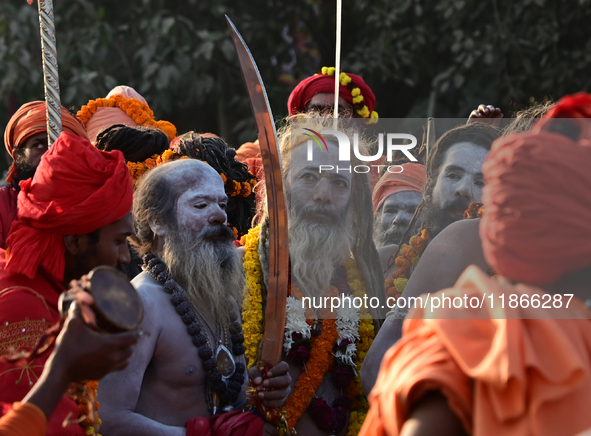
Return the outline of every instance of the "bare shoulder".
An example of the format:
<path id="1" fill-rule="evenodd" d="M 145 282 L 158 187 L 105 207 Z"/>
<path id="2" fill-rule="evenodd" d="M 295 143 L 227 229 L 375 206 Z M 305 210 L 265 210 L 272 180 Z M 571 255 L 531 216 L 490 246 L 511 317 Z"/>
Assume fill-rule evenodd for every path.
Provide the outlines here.
<path id="1" fill-rule="evenodd" d="M 456 222 L 447 227 L 429 243 L 410 279 L 405 290 L 405 296 L 416 296 L 427 293 L 432 293 L 453 286 L 464 270 L 471 265 L 475 265 L 484 271 L 488 271 L 488 266 L 483 254 L 479 232 L 480 219 L 472 219 Z"/>
<path id="2" fill-rule="evenodd" d="M 159 330 L 162 328 L 159 321 L 163 318 L 160 316 L 163 307 L 170 305 L 170 298 L 163 290 L 162 286 L 146 272 L 142 272 L 131 281 L 141 298 L 144 305 L 144 320 L 143 327 Z"/>
<path id="3" fill-rule="evenodd" d="M 449 225 L 438 235 L 433 240 L 428 247 L 432 250 L 435 248 L 449 248 L 449 245 L 467 247 L 481 247 L 481 242 L 479 232 L 480 218 L 468 219 L 458 221 Z"/>
<path id="4" fill-rule="evenodd" d="M 131 282 L 140 295 L 144 301 L 144 303 L 148 302 L 149 303 L 153 301 L 161 301 L 163 293 L 163 287 L 157 281 L 144 271 L 136 276 Z"/>

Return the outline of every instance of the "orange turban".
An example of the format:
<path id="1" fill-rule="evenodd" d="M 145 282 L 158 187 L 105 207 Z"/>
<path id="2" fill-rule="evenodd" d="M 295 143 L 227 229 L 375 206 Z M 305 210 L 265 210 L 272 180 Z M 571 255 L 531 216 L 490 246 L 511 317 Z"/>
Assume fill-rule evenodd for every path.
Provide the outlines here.
<path id="1" fill-rule="evenodd" d="M 65 248 L 62 236 L 88 234 L 122 218 L 131 210 L 133 190 L 131 179 L 121 151 L 103 152 L 93 147 L 86 139 L 64 132 L 42 158 L 33 178 L 20 182 L 21 191 L 18 196 L 18 221 L 14 222 L 8 242 L 7 270 L 34 278 L 39 266 L 57 280 L 62 280 L 65 266 Z"/>
<path id="2" fill-rule="evenodd" d="M 103 130 L 116 124 L 121 124 L 132 127 L 140 125 L 145 127 L 158 129 L 166 133 L 170 140 L 174 139 L 176 135 L 176 128 L 172 123 L 165 121 L 155 121 L 153 112 L 142 95 L 129 86 L 117 86 L 110 91 L 105 99 L 101 99 L 91 100 L 81 108 L 77 115 L 86 127 L 90 141 L 94 144 L 99 133 Z"/>
<path id="3" fill-rule="evenodd" d="M 236 160 L 244 163 L 247 159 L 261 157 L 260 147 L 258 139 L 254 142 L 248 142 L 241 145 L 238 149 L 236 155 Z"/>
<path id="4" fill-rule="evenodd" d="M 12 158 L 14 148 L 22 146 L 25 141 L 30 137 L 38 133 L 47 132 L 46 105 L 45 101 L 34 101 L 25 104 L 18 109 L 8 122 L 4 135 L 4 142 L 7 150 Z M 82 123 L 65 108 L 61 106 L 62 129 L 83 138 L 88 139 L 85 127 Z M 6 180 L 10 184 L 16 174 L 16 168 L 13 161 Z"/>
<path id="5" fill-rule="evenodd" d="M 399 173 L 393 173 L 387 172 L 380 178 L 373 191 L 372 199 L 374 216 L 389 196 L 398 192 L 409 191 L 415 191 L 422 192 L 424 186 L 426 182 L 426 171 L 424 165 L 412 163 L 402 164 L 403 171 Z"/>
<path id="6" fill-rule="evenodd" d="M 317 74 L 306 79 L 299 83 L 289 96 L 288 103 L 288 110 L 290 115 L 305 112 L 306 106 L 313 96 L 319 93 L 334 93 L 335 85 L 335 76 L 327 74 Z M 367 115 L 363 116 L 365 118 L 370 117 L 376 102 L 375 96 L 371 89 L 360 76 L 350 73 L 346 73 L 351 79 L 350 86 L 359 89 L 360 94 L 364 99 L 360 102 L 367 106 L 368 111 Z M 354 106 L 352 91 L 350 88 L 341 84 L 339 85 L 339 95 Z"/>
<path id="7" fill-rule="evenodd" d="M 512 280 L 538 285 L 556 282 L 565 274 L 591 265 L 591 172 L 588 167 L 591 157 L 591 143 L 588 136 L 575 141 L 563 135 L 546 130 L 556 120 L 540 120 L 531 132 L 510 135 L 495 141 L 483 167 L 483 173 L 487 182 L 483 196 L 485 211 L 480 230 L 485 257 L 492 268 L 501 275 Z M 591 122 L 586 119 L 577 122 Z"/>

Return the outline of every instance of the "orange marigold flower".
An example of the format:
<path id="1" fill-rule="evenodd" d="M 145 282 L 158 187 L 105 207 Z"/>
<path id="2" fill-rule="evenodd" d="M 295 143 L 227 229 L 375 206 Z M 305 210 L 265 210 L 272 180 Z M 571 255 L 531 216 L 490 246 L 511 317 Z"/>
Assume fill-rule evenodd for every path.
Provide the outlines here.
<path id="1" fill-rule="evenodd" d="M 392 276 L 392 279 L 401 278 L 406 277 L 406 273 L 408 272 L 408 269 L 399 268 Z"/>
<path id="2" fill-rule="evenodd" d="M 401 253 L 406 259 L 411 260 L 415 257 L 417 256 L 417 254 L 415 250 L 411 247 L 407 245 L 403 245 L 403 246 L 400 251 Z"/>
<path id="3" fill-rule="evenodd" d="M 411 264 L 410 260 L 406 259 L 405 257 L 399 256 L 398 256 L 395 261 L 396 266 L 397 266 L 401 269 L 406 269 L 410 268 Z"/>
<path id="4" fill-rule="evenodd" d="M 425 229 L 423 229 L 421 233 L 421 238 L 425 240 L 425 241 L 429 241 L 430 237 L 428 231 Z"/>
<path id="5" fill-rule="evenodd" d="M 250 184 L 245 182 L 245 183 L 241 184 L 243 185 L 241 193 L 241 196 L 246 197 L 250 196 L 250 195 L 252 192 Z"/>
<path id="6" fill-rule="evenodd" d="M 422 253 L 426 247 L 427 243 L 427 241 L 417 235 L 410 238 L 410 244 L 418 253 Z"/>

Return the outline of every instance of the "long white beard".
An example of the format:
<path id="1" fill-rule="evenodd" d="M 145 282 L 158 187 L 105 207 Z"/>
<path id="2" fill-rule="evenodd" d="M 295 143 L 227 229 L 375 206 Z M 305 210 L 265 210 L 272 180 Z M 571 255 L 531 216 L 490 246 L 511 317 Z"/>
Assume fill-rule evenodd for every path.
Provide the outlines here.
<path id="1" fill-rule="evenodd" d="M 228 326 L 237 313 L 236 304 L 241 305 L 242 301 L 243 276 L 240 259 L 232 243 L 233 235 L 222 230 L 227 235 L 229 239 L 213 241 L 204 239 L 219 230 L 209 227 L 197 234 L 193 232 L 178 229 L 169 233 L 171 236 L 166 238 L 162 253 L 162 259 L 169 269 L 173 277 L 184 289 L 194 307 L 206 313 L 210 313 L 224 325 Z"/>
<path id="2" fill-rule="evenodd" d="M 352 232 L 347 226 L 345 217 L 339 215 L 330 207 L 320 207 L 292 208 L 289 230 L 290 239 L 289 246 L 292 274 L 304 295 L 311 297 L 320 297 L 326 295 L 329 290 L 335 269 L 349 257 L 354 239 Z M 334 222 L 329 224 L 310 223 L 305 219 L 306 215 L 327 212 L 332 211 Z"/>

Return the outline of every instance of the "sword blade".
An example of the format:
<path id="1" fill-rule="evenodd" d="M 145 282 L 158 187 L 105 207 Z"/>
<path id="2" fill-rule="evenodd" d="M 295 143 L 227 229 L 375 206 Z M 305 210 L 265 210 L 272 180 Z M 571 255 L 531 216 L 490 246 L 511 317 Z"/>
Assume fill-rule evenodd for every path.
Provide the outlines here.
<path id="1" fill-rule="evenodd" d="M 281 360 L 286 314 L 286 303 L 289 278 L 289 257 L 287 223 L 287 218 L 281 168 L 281 159 L 274 122 L 264 85 L 253 57 L 242 37 L 230 19 L 226 16 L 235 48 L 237 52 L 242 72 L 249 95 L 252 109 L 255 119 L 265 176 L 265 183 L 267 194 L 267 203 L 269 219 L 269 281 L 267 291 L 265 318 L 265 325 L 260 357 L 262 361 L 274 366 Z"/>

